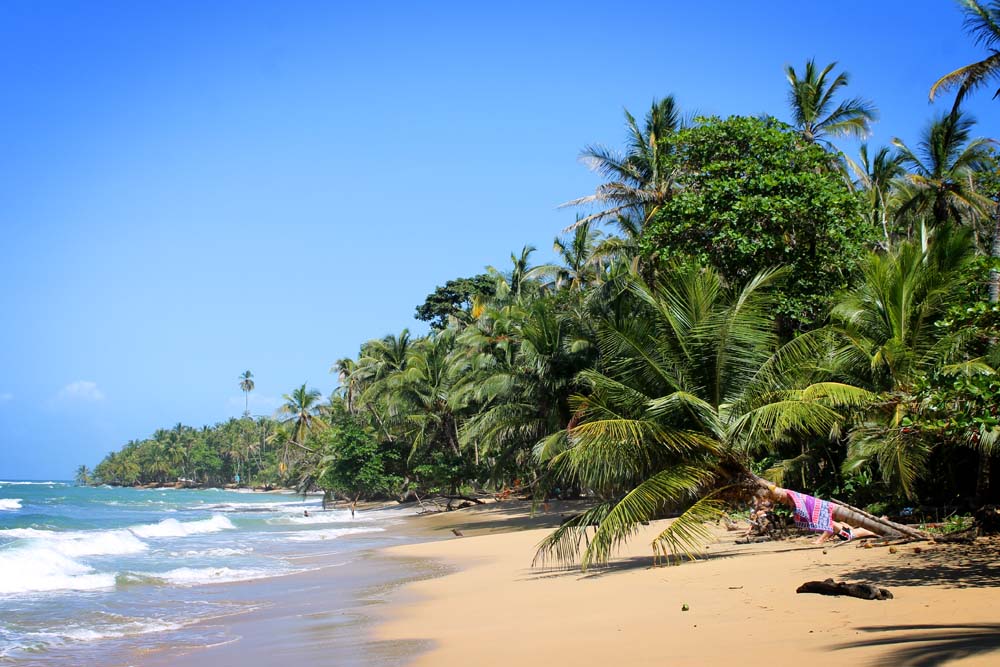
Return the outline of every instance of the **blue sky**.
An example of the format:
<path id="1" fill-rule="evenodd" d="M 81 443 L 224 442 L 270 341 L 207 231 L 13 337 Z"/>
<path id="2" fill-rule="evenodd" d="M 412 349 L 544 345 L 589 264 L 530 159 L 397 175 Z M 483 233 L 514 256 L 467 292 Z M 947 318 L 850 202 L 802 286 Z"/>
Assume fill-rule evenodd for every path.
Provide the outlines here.
<path id="1" fill-rule="evenodd" d="M 852 75 L 850 93 L 871 98 L 882 111 L 871 142 L 913 141 L 935 111 L 925 100 L 930 84 L 944 72 L 983 56 L 962 31 L 960 12 L 948 1 L 705 3 L 459 3 L 43 2 L 11 0 L 0 8 L 0 478 L 68 477 L 81 462 L 91 465 L 126 441 L 180 421 L 198 426 L 242 413 L 237 376 L 249 367 L 257 377 L 250 408 L 270 414 L 282 394 L 305 381 L 327 393 L 336 385 L 328 367 L 338 358 L 355 354 L 362 341 L 404 328 L 424 332 L 412 311 L 437 284 L 508 262 L 509 253 L 530 242 L 544 261 L 554 236 L 574 218 L 556 205 L 591 191 L 597 180 L 576 159 L 588 143 L 621 144 L 623 106 L 642 115 L 653 98 L 673 92 L 687 111 L 721 115 L 769 113 L 787 119 L 783 65 L 837 60 Z M 982 136 L 1000 136 L 1000 104 L 981 92 L 970 104 Z"/>

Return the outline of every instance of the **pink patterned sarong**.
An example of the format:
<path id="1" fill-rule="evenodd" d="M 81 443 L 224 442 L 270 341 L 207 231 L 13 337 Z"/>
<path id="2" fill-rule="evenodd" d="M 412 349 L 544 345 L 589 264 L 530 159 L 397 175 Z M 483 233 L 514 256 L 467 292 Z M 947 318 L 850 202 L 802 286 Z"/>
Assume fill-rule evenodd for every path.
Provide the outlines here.
<path id="1" fill-rule="evenodd" d="M 794 522 L 798 527 L 815 531 L 833 533 L 832 520 L 833 511 L 830 503 L 812 496 L 792 491 L 786 491 L 794 504 Z"/>

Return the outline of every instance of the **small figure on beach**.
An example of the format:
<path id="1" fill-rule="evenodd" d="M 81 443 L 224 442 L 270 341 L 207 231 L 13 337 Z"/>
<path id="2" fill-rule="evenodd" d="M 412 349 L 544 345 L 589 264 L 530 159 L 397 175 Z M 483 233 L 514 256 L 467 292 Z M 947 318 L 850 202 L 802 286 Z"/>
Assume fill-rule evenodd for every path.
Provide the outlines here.
<path id="1" fill-rule="evenodd" d="M 775 501 L 785 504 L 793 510 L 793 518 L 797 527 L 822 533 L 813 543 L 822 544 L 835 534 L 840 540 L 848 541 L 859 538 L 878 537 L 878 535 L 866 529 L 852 526 L 846 523 L 839 510 L 839 506 L 812 496 L 772 485 L 767 488 Z"/>
<path id="2" fill-rule="evenodd" d="M 304 510 L 304 514 L 303 515 L 304 517 L 308 517 L 310 516 L 308 510 Z"/>

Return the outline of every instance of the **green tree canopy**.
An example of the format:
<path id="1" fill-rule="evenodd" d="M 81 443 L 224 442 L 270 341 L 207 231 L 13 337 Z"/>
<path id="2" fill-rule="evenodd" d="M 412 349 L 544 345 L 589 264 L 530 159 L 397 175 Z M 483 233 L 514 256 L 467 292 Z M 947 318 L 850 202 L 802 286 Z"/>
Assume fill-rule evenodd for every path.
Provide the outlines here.
<path id="1" fill-rule="evenodd" d="M 733 117 L 727 119 L 705 118 L 665 140 L 673 144 L 669 159 L 679 182 L 678 192 L 663 204 L 646 229 L 641 245 L 646 260 L 658 265 L 683 255 L 718 270 L 727 281 L 744 282 L 763 270 L 782 265 L 789 267 L 788 279 L 779 291 L 777 311 L 785 335 L 821 320 L 830 297 L 848 284 L 848 273 L 863 250 L 874 245 L 881 232 L 863 221 L 860 196 L 853 192 L 826 150 L 804 141 L 792 128 L 771 118 Z"/>
<path id="2" fill-rule="evenodd" d="M 424 303 L 416 308 L 416 319 L 429 322 L 434 329 L 442 329 L 447 326 L 449 316 L 456 316 L 462 319 L 467 319 L 472 310 L 475 297 L 492 297 L 496 289 L 496 279 L 488 274 L 480 274 L 472 277 L 450 280 L 443 286 L 437 287 L 434 292 L 428 295 Z"/>

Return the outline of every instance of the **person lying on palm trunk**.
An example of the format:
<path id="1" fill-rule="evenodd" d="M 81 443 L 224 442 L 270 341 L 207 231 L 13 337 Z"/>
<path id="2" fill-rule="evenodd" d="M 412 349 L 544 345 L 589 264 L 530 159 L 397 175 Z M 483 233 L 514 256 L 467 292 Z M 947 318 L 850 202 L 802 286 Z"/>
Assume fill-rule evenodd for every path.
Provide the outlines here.
<path id="1" fill-rule="evenodd" d="M 793 518 L 797 527 L 821 533 L 814 543 L 822 544 L 835 534 L 841 540 L 848 541 L 859 538 L 874 537 L 879 535 L 866 529 L 849 525 L 842 514 L 838 505 L 812 496 L 772 485 L 767 488 L 773 499 L 790 507 L 793 511 Z"/>

